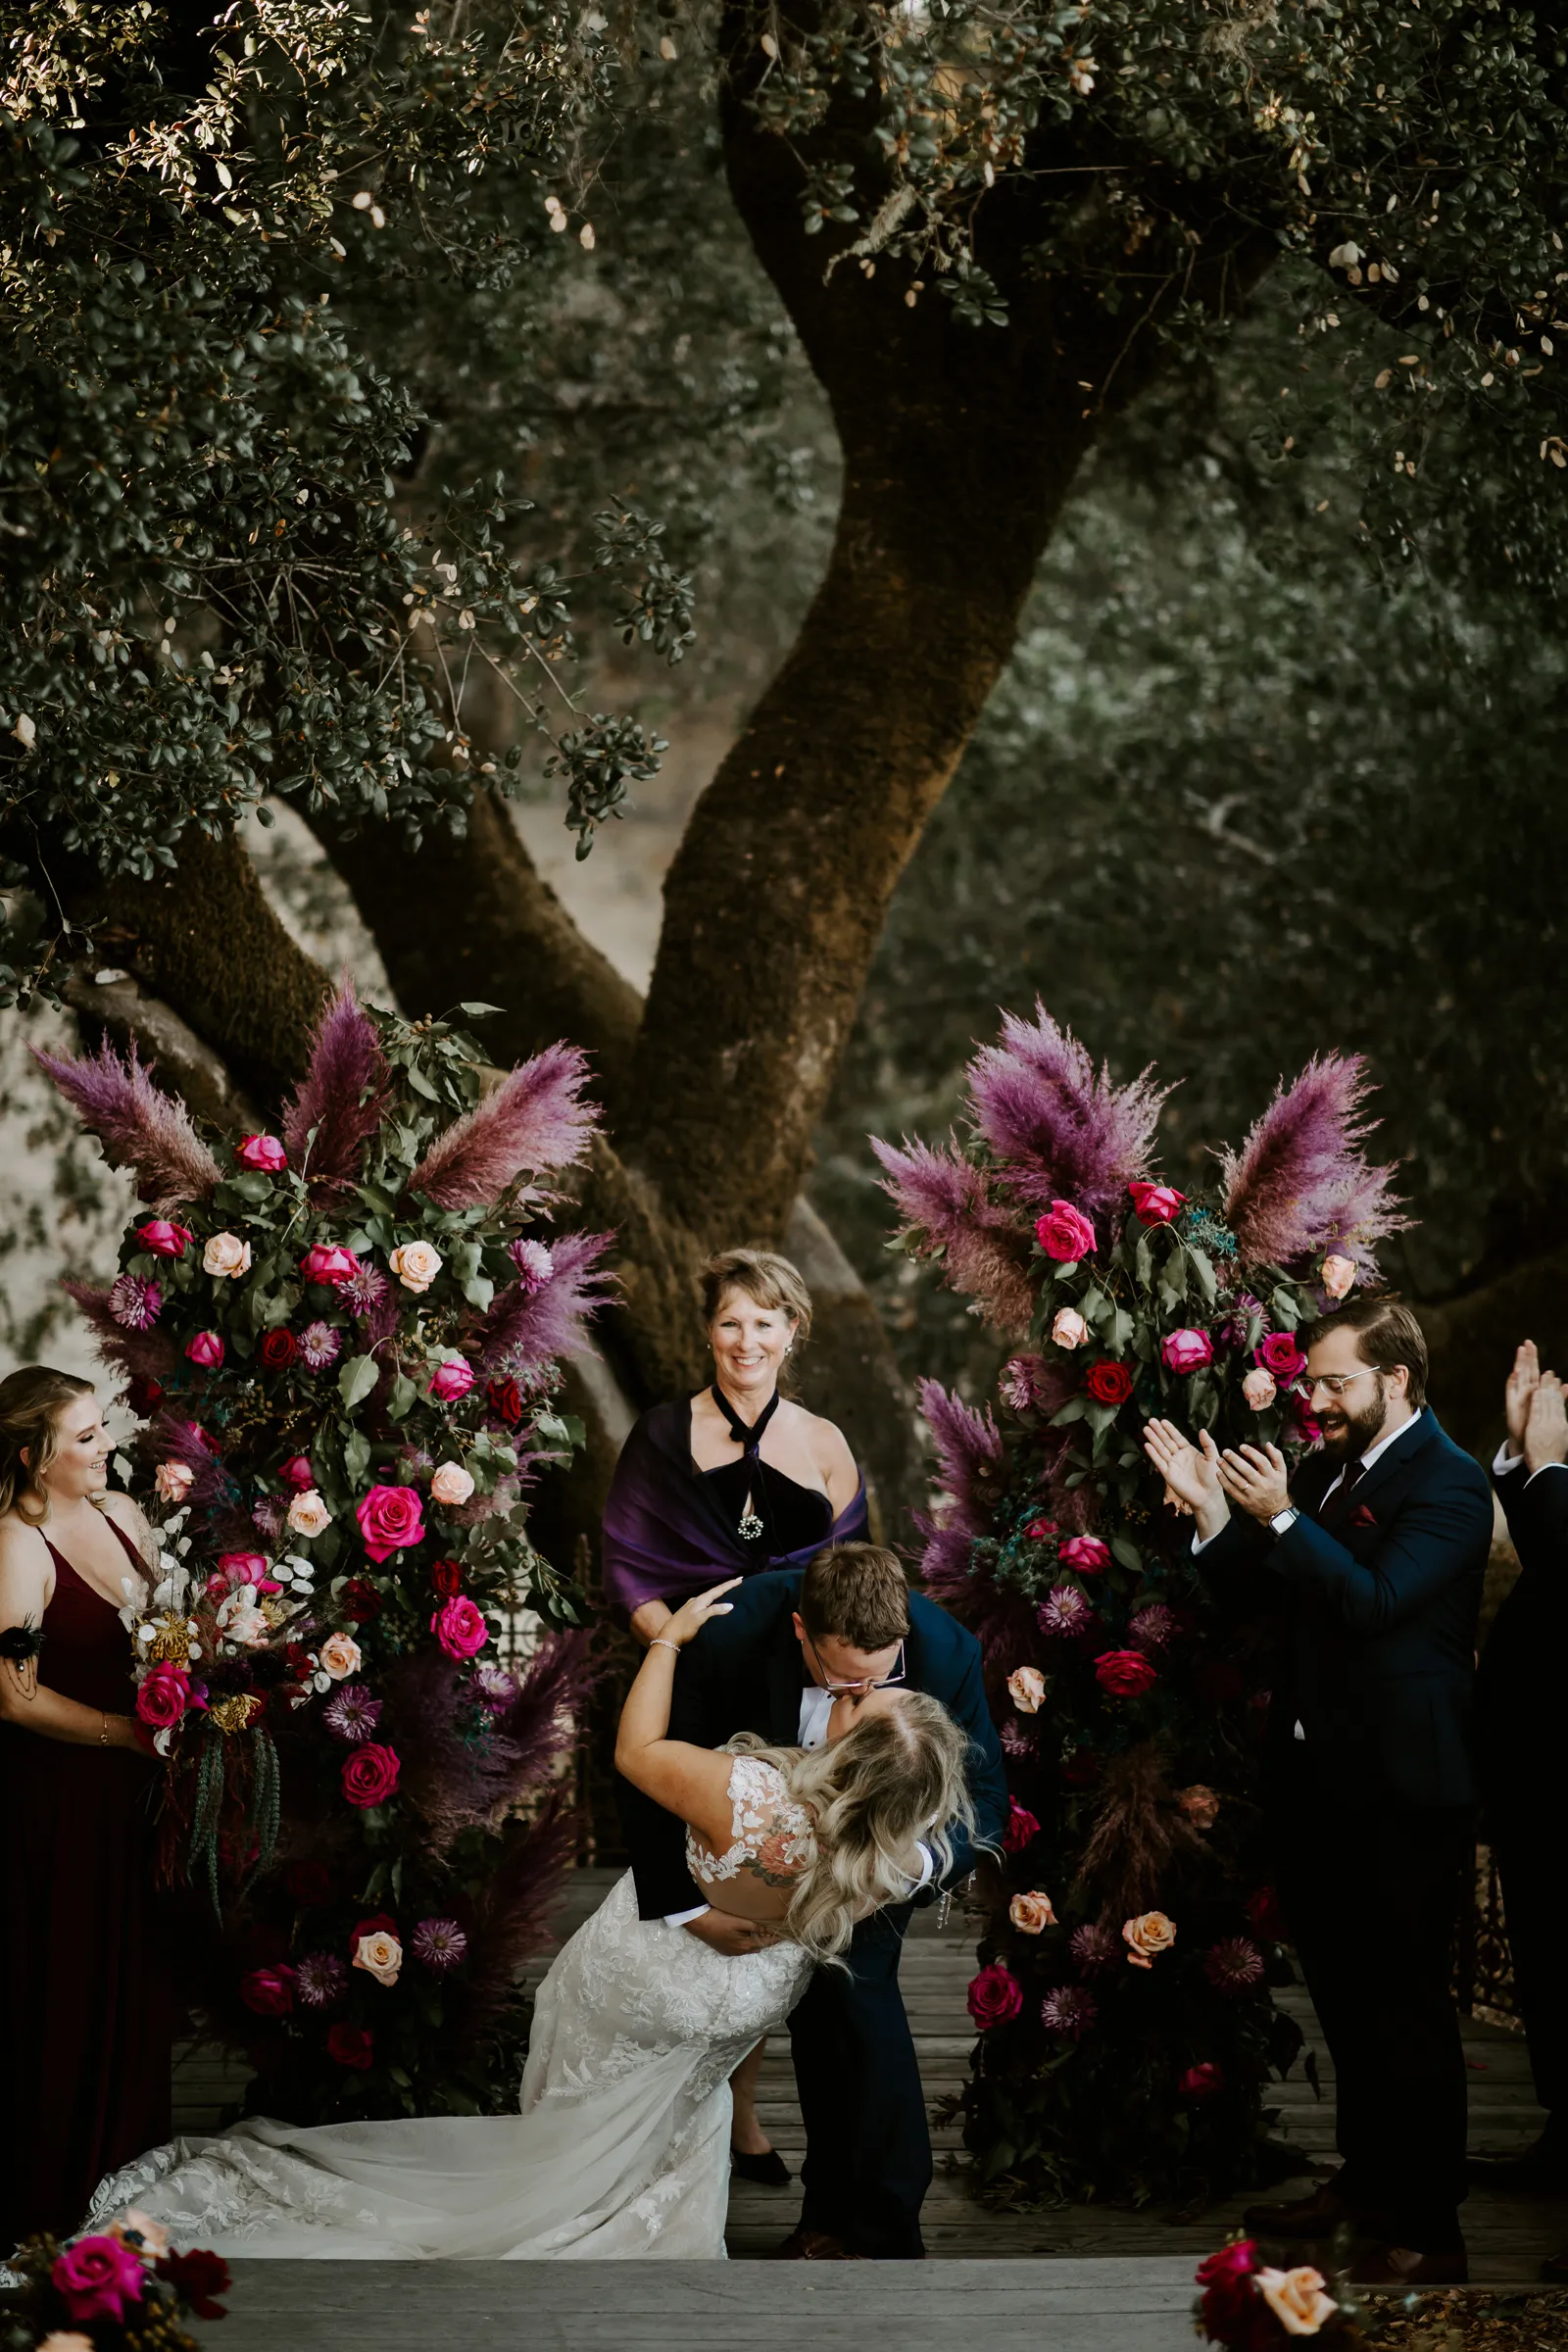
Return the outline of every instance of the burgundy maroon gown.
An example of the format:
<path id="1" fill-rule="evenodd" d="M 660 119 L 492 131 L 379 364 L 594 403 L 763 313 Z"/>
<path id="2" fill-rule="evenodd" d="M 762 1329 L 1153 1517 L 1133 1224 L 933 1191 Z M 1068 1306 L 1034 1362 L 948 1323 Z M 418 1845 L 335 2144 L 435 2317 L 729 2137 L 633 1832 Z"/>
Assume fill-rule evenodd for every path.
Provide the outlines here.
<path id="1" fill-rule="evenodd" d="M 0 2262 L 18 2239 L 41 2229 L 62 2236 L 76 2227 L 103 2176 L 171 2136 L 171 2062 L 173 2018 L 163 1911 L 153 1879 L 152 1809 L 157 1768 L 129 1751 L 63 1742 L 0 1722 L 0 1837 L 5 1889 L 0 1946 L 0 2065 L 5 2116 L 0 2131 Z M 117 1613 L 51 1545 L 57 1586 L 44 1615 L 39 1680 L 59 1694 L 117 1715 L 130 1712 L 130 1640 Z M 134 1565 L 141 1564 L 132 1543 L 116 1527 Z"/>

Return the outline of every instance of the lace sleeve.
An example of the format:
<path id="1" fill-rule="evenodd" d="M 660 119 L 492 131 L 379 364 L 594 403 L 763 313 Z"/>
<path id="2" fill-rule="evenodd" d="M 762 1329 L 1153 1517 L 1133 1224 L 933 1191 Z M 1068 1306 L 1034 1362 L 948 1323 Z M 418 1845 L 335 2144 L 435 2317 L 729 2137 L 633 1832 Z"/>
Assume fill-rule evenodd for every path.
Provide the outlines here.
<path id="1" fill-rule="evenodd" d="M 810 1815 L 788 1795 L 786 1783 L 775 1766 L 743 1753 L 732 1762 L 728 1786 L 732 1810 L 731 1842 L 722 1855 L 712 1855 L 687 1831 L 687 1865 L 698 1882 L 710 1884 L 735 1878 L 745 1869 L 770 1886 L 789 1886 L 815 1855 Z"/>

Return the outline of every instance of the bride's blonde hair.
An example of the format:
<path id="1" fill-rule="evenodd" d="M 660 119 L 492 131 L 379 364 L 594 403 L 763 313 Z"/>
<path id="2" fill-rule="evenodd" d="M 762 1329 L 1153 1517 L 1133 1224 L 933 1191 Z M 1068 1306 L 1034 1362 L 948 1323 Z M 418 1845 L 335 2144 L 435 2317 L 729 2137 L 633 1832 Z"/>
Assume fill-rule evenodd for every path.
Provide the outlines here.
<path id="1" fill-rule="evenodd" d="M 910 1690 L 893 1708 L 865 1719 L 837 1741 L 819 1748 L 770 1747 L 749 1733 L 730 1740 L 729 1749 L 759 1756 L 781 1771 L 792 1798 L 810 1810 L 814 1822 L 815 1857 L 799 1878 L 784 1924 L 786 1935 L 822 1962 L 838 1962 L 858 1922 L 876 1908 L 908 1899 L 913 1846 L 922 1841 L 933 1854 L 937 1880 L 946 1875 L 955 1857 L 951 1833 L 956 1825 L 972 1836 L 976 1820 L 966 1774 L 969 1741 L 937 1700 Z"/>

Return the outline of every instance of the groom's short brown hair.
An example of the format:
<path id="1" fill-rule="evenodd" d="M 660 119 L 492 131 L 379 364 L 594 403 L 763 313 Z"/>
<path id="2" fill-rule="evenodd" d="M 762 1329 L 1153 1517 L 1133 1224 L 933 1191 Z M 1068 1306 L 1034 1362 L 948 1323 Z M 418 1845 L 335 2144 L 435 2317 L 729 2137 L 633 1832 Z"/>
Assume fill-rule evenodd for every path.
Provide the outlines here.
<path id="1" fill-rule="evenodd" d="M 902 1565 L 893 1551 L 864 1542 L 829 1545 L 811 1559 L 803 1576 L 798 1606 L 807 1634 L 813 1639 L 836 1639 L 864 1653 L 877 1652 L 906 1638 L 909 1629 L 908 1589 Z"/>

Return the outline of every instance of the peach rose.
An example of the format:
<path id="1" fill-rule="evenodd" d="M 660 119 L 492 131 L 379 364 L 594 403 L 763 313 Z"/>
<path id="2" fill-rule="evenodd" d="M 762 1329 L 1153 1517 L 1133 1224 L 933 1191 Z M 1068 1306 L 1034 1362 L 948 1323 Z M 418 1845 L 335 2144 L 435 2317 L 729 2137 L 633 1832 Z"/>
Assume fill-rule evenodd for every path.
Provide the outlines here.
<path id="1" fill-rule="evenodd" d="M 1055 1345 L 1067 1350 L 1075 1350 L 1089 1339 L 1089 1326 L 1080 1312 L 1070 1307 L 1063 1307 L 1057 1311 L 1052 1326 L 1051 1336 Z"/>
<path id="2" fill-rule="evenodd" d="M 1016 1669 L 1007 1679 L 1007 1689 L 1018 1711 L 1028 1714 L 1038 1711 L 1045 1698 L 1047 1686 L 1042 1671 L 1030 1665 Z"/>
<path id="3" fill-rule="evenodd" d="M 331 1635 L 318 1652 L 321 1670 L 339 1682 L 357 1671 L 362 1663 L 362 1654 L 358 1644 L 347 1632 L 339 1630 Z"/>
<path id="4" fill-rule="evenodd" d="M 313 1488 L 297 1493 L 288 1509 L 286 1524 L 291 1531 L 308 1539 L 322 1533 L 333 1517 L 318 1492 Z"/>
<path id="5" fill-rule="evenodd" d="M 160 1499 L 167 1503 L 177 1503 L 184 1500 L 194 1483 L 195 1473 L 189 1465 L 177 1460 L 170 1460 L 159 1465 L 155 1475 L 155 1490 Z"/>
<path id="6" fill-rule="evenodd" d="M 1302 2267 L 1286 2272 L 1262 2267 L 1254 2275 L 1255 2285 L 1289 2335 L 1316 2334 L 1338 2310 L 1335 2300 L 1326 2293 L 1324 2277 L 1314 2268 Z"/>
<path id="7" fill-rule="evenodd" d="M 1050 1897 L 1040 1890 L 1014 1895 L 1009 1905 L 1008 1916 L 1012 1925 L 1022 1933 L 1038 1936 L 1045 1928 L 1058 1924 Z"/>
<path id="8" fill-rule="evenodd" d="M 1205 1832 L 1214 1826 L 1220 1806 L 1220 1799 L 1213 1789 L 1204 1785 L 1194 1785 L 1177 1792 L 1176 1799 L 1179 1808 L 1196 1829 Z"/>
<path id="9" fill-rule="evenodd" d="M 1324 1291 L 1332 1300 L 1339 1301 L 1348 1296 L 1355 1281 L 1356 1267 L 1354 1261 L 1340 1253 L 1331 1253 L 1325 1257 L 1320 1270 L 1320 1278 Z"/>
<path id="10" fill-rule="evenodd" d="M 171 2242 L 167 2230 L 139 2209 L 128 2210 L 110 2225 L 109 2233 L 126 2243 L 132 2236 L 140 2242 L 132 2247 L 144 2260 L 152 2261 L 168 2254 Z"/>
<path id="11" fill-rule="evenodd" d="M 97 2352 L 92 2338 L 81 2331 L 73 2329 L 61 2330 L 57 2329 L 50 2332 L 39 2344 L 37 2352 Z"/>
<path id="12" fill-rule="evenodd" d="M 430 1490 L 432 1499 L 437 1503 L 448 1506 L 459 1506 L 468 1501 L 474 1491 L 474 1481 L 471 1475 L 457 1462 L 447 1461 L 439 1465 L 432 1476 Z"/>
<path id="13" fill-rule="evenodd" d="M 1242 1395 L 1252 1411 L 1262 1411 L 1274 1402 L 1277 1393 L 1277 1385 L 1272 1374 L 1262 1367 L 1255 1367 L 1247 1373 L 1242 1383 Z"/>
<path id="14" fill-rule="evenodd" d="M 382 1930 L 359 1938 L 351 1965 L 369 1974 L 385 1988 L 397 1984 L 404 1952 L 397 1937 Z"/>
<path id="15" fill-rule="evenodd" d="M 390 1252 L 389 1265 L 403 1287 L 416 1294 L 427 1293 L 445 1262 L 437 1250 L 426 1242 L 416 1241 L 399 1246 Z"/>
<path id="16" fill-rule="evenodd" d="M 252 1261 L 251 1245 L 232 1233 L 222 1232 L 211 1236 L 206 1245 L 203 1260 L 203 1270 L 213 1277 L 236 1279 L 249 1272 Z"/>
<path id="17" fill-rule="evenodd" d="M 1125 1922 L 1121 1933 L 1129 1948 L 1129 1964 L 1145 1969 L 1152 1967 L 1152 1959 L 1168 1949 L 1176 1938 L 1176 1925 L 1161 1911 L 1149 1911 Z"/>

